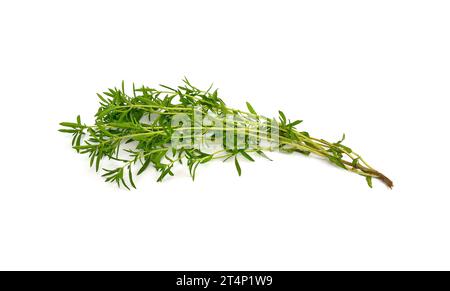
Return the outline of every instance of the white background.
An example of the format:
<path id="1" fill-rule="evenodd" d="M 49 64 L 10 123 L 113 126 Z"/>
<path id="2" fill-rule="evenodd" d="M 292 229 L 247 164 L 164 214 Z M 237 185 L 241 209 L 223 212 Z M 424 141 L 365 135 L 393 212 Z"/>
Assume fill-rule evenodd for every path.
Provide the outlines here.
<path id="1" fill-rule="evenodd" d="M 119 270 L 356 270 L 450 269 L 450 195 L 448 177 L 450 70 L 450 5 L 447 1 L 2 1 L 0 5 L 0 84 L 1 108 L 0 269 Z M 233 107 L 245 108 L 245 101 L 250 101 L 258 112 L 271 116 L 281 109 L 291 118 L 305 120 L 301 127 L 317 136 L 334 141 L 346 132 L 348 145 L 363 155 L 369 162 L 394 180 L 396 186 L 391 191 L 377 181 L 370 190 L 362 177 L 340 170 L 319 159 L 272 153 L 273 162 L 260 159 L 255 163 L 242 162 L 243 176 L 238 178 L 233 163 L 215 162 L 198 169 L 198 180 L 192 182 L 185 169 L 178 169 L 175 177 L 156 184 L 156 174 L 151 170 L 137 180 L 138 190 L 129 192 L 103 182 L 101 177 L 88 167 L 87 158 L 76 154 L 70 147 L 70 137 L 57 132 L 59 121 L 73 121 L 78 113 L 89 124 L 97 108 L 96 92 L 119 85 L 122 80 L 152 86 L 162 83 L 176 86 L 184 75 L 201 88 L 214 82 L 221 96 Z"/>

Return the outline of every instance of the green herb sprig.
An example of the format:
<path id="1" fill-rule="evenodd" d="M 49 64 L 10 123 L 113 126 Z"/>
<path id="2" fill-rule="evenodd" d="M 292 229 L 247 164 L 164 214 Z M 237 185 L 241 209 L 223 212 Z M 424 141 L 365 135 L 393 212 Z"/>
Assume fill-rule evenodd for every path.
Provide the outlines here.
<path id="1" fill-rule="evenodd" d="M 242 172 L 238 156 L 253 162 L 256 155 L 269 159 L 264 152 L 276 150 L 287 153 L 313 154 L 321 157 L 338 167 L 365 177 L 368 185 L 372 188 L 372 179 L 378 179 L 392 189 L 393 185 L 391 180 L 373 168 L 359 155 L 350 148 L 344 145 L 345 135 L 338 142 L 331 142 L 313 137 L 307 132 L 296 129 L 302 120 L 289 120 L 281 110 L 277 119 L 271 119 L 257 113 L 251 104 L 247 102 L 247 111 L 229 108 L 212 87 L 205 91 L 194 86 L 185 78 L 182 85 L 175 88 L 163 85 L 158 89 L 143 86 L 139 88 L 133 87 L 131 96 L 126 94 L 123 81 L 121 88 L 114 88 L 97 95 L 100 101 L 100 106 L 95 116 L 95 125 L 85 125 L 79 115 L 74 122 L 62 122 L 60 131 L 72 135 L 72 146 L 78 153 L 88 155 L 91 167 L 95 167 L 96 171 L 103 171 L 103 176 L 107 182 L 113 182 L 128 189 L 135 188 L 134 176 L 141 174 L 150 167 L 154 167 L 159 174 L 157 181 L 161 181 L 168 176 L 174 176 L 173 169 L 176 163 L 187 164 L 191 178 L 195 179 L 198 166 L 214 160 L 224 160 L 233 159 L 238 175 Z M 185 132 L 185 138 L 194 142 L 189 146 L 174 146 L 174 133 Z M 206 136 L 222 145 L 214 151 L 203 149 L 200 144 Z M 182 114 L 193 122 L 188 126 L 173 124 L 173 117 Z M 108 159 L 116 162 L 117 166 L 112 169 L 101 168 L 102 159 Z M 196 116 L 216 121 L 215 125 L 196 124 Z M 232 144 L 225 142 L 225 136 L 235 138 Z M 233 116 L 231 124 L 224 121 L 226 116 Z M 244 137 L 242 145 L 236 145 L 240 135 Z M 275 150 L 269 143 L 277 140 L 278 146 Z M 263 133 L 258 127 L 263 124 L 268 131 Z"/>

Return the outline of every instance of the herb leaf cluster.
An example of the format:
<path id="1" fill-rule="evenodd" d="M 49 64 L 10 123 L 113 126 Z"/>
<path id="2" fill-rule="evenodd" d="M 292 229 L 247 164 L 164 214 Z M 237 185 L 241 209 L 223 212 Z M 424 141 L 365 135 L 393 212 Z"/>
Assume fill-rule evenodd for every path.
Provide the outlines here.
<path id="1" fill-rule="evenodd" d="M 78 153 L 89 156 L 90 166 L 101 172 L 106 182 L 111 182 L 128 189 L 135 188 L 134 177 L 141 174 L 151 167 L 158 172 L 157 182 L 174 175 L 173 169 L 176 164 L 186 164 L 192 179 L 195 179 L 198 166 L 214 160 L 225 160 L 233 159 L 238 175 L 243 173 L 238 158 L 243 158 L 253 162 L 256 155 L 270 160 L 265 152 L 275 150 L 263 142 L 270 142 L 276 137 L 279 144 L 278 150 L 287 153 L 313 154 L 322 157 L 338 167 L 365 177 L 368 185 L 372 188 L 372 178 L 379 179 L 390 188 L 394 185 L 391 180 L 373 168 L 359 155 L 343 143 L 345 139 L 345 134 L 338 142 L 331 142 L 313 137 L 307 131 L 301 131 L 296 128 L 303 120 L 289 120 L 283 112 L 279 110 L 277 118 L 268 118 L 259 114 L 250 103 L 246 102 L 247 112 L 228 107 L 218 95 L 218 90 L 201 90 L 194 86 L 185 78 L 180 86 L 174 88 L 161 84 L 159 89 L 144 86 L 137 88 L 133 85 L 131 96 L 126 94 L 123 81 L 121 88 L 111 88 L 101 94 L 97 94 L 100 104 L 95 117 L 95 124 L 89 125 L 83 124 L 79 115 L 74 122 L 62 122 L 60 132 L 72 134 L 72 146 Z M 182 129 L 195 142 L 201 141 L 207 135 L 221 143 L 221 149 L 214 151 L 208 151 L 201 148 L 198 143 L 193 146 L 175 147 L 173 143 L 173 134 Z M 196 113 L 203 117 L 209 117 L 217 121 L 226 116 L 234 116 L 232 124 L 221 124 L 222 136 L 217 135 L 217 128 L 194 123 Z M 180 113 L 192 120 L 191 127 L 173 126 L 172 118 Z M 260 134 L 256 127 L 261 123 L 266 125 L 269 132 L 274 130 L 273 123 L 277 128 L 277 134 Z M 114 168 L 102 168 L 102 162 L 105 158 L 118 163 Z M 243 146 L 238 146 L 236 142 L 238 133 L 244 133 Z M 235 138 L 235 142 L 231 145 L 225 142 L 225 137 L 231 133 Z M 256 142 L 251 142 L 249 137 L 256 137 Z"/>

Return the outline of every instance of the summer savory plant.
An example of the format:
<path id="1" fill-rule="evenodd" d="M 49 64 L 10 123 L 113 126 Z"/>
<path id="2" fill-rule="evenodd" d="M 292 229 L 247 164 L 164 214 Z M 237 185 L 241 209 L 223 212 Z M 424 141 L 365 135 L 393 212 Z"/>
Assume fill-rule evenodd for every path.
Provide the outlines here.
<path id="1" fill-rule="evenodd" d="M 134 175 L 140 175 L 150 167 L 154 167 L 159 174 L 157 181 L 161 181 L 168 176 L 173 176 L 173 169 L 176 163 L 186 164 L 193 180 L 198 166 L 216 160 L 225 160 L 233 159 L 238 174 L 241 175 L 240 157 L 253 162 L 256 155 L 269 159 L 264 152 L 271 151 L 308 155 L 312 154 L 324 158 L 337 167 L 363 176 L 371 188 L 373 179 L 378 179 L 392 189 L 394 183 L 383 174 L 373 168 L 358 154 L 344 144 L 345 135 L 338 142 L 331 142 L 311 136 L 308 132 L 296 129 L 302 120 L 289 120 L 281 110 L 276 119 L 259 115 L 248 101 L 246 111 L 228 107 L 218 95 L 218 91 L 211 88 L 205 91 L 194 86 L 185 78 L 183 84 L 175 88 L 163 85 L 158 89 L 144 86 L 136 88 L 133 83 L 132 95 L 126 95 L 123 81 L 121 88 L 109 89 L 98 96 L 100 103 L 93 125 L 83 124 L 79 115 L 74 122 L 62 122 L 60 131 L 72 135 L 72 146 L 78 153 L 88 155 L 91 165 L 98 171 L 102 170 L 102 175 L 107 182 L 113 182 L 128 189 L 135 186 Z M 103 159 L 109 159 L 115 163 L 114 167 L 103 168 L 101 164 Z"/>

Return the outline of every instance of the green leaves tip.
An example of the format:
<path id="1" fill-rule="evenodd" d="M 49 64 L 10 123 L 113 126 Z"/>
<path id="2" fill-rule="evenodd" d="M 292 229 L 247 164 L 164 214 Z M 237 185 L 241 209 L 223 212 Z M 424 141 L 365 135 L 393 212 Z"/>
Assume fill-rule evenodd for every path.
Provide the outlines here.
<path id="1" fill-rule="evenodd" d="M 366 176 L 366 181 L 369 187 L 372 188 L 373 188 L 372 183 L 372 177 L 370 176 Z"/>
<path id="2" fill-rule="evenodd" d="M 248 154 L 248 153 L 244 151 L 240 151 L 241 155 L 243 156 L 248 160 L 252 162 L 256 161 Z"/>
<path id="3" fill-rule="evenodd" d="M 257 115 L 256 111 L 254 109 L 250 103 L 248 102 L 246 102 L 247 107 L 250 113 L 254 114 L 252 115 Z"/>
<path id="4" fill-rule="evenodd" d="M 151 161 L 148 157 L 143 164 L 137 173 L 137 175 L 139 175 L 143 173 L 147 168 L 149 165 Z"/>
<path id="5" fill-rule="evenodd" d="M 66 122 L 62 122 L 58 124 L 61 126 L 73 128 L 78 128 L 79 126 L 79 124 L 77 123 Z"/>
<path id="6" fill-rule="evenodd" d="M 128 173 L 129 181 L 132 187 L 136 189 L 136 188 L 135 184 L 133 180 L 133 176 L 132 172 L 131 167 L 127 168 L 129 169 L 129 175 Z"/>
<path id="7" fill-rule="evenodd" d="M 288 124 L 289 127 L 294 127 L 299 124 L 303 122 L 303 120 L 297 120 Z"/>
<path id="8" fill-rule="evenodd" d="M 241 176 L 241 168 L 238 161 L 237 157 L 235 155 L 235 166 L 239 176 Z"/>
<path id="9" fill-rule="evenodd" d="M 255 152 L 264 158 L 270 161 L 274 161 L 268 157 L 263 151 L 259 150 L 258 150 Z"/>
<path id="10" fill-rule="evenodd" d="M 65 133 L 75 133 L 79 132 L 77 130 L 67 129 L 60 129 L 57 131 Z"/>

